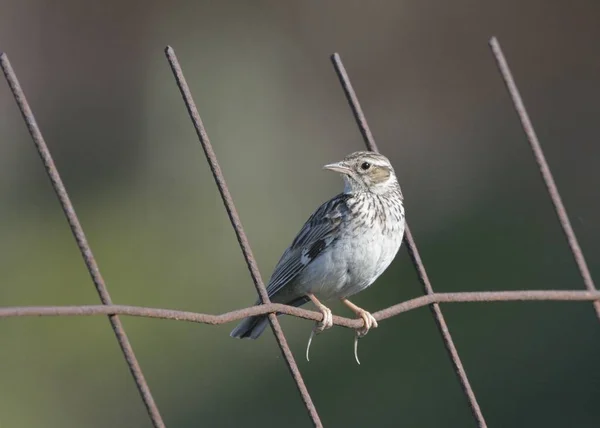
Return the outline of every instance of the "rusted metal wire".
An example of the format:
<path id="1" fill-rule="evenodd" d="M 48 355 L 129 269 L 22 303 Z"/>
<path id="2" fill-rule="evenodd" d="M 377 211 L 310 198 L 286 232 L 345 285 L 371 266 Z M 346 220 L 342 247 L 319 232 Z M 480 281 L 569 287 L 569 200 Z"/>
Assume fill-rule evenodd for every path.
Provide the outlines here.
<path id="1" fill-rule="evenodd" d="M 112 301 L 82 227 L 55 164 L 16 75 L 6 54 L 2 53 L 0 57 L 0 63 L 6 79 L 45 168 L 54 190 L 67 219 L 70 228 L 103 305 L 111 305 Z M 155 428 L 164 428 L 165 426 L 129 340 L 118 316 L 109 314 L 109 320 L 130 370 L 132 374 L 152 422 Z"/>
<path id="2" fill-rule="evenodd" d="M 208 324 L 223 324 L 254 315 L 268 314 L 270 323 L 281 351 L 299 390 L 313 424 L 322 427 L 319 416 L 305 385 L 276 316 L 280 313 L 320 322 L 324 316 L 319 312 L 270 302 L 255 260 L 228 188 L 173 49 L 167 46 L 166 55 L 204 151 L 253 281 L 263 304 L 216 315 L 183 311 L 113 304 L 75 211 L 21 87 L 5 53 L 0 55 L 0 64 L 43 163 L 103 305 L 0 307 L 0 318 L 32 316 L 108 316 L 110 322 L 153 424 L 156 428 L 165 426 L 118 316 L 119 315 L 166 319 Z M 595 286 L 540 145 L 498 41 L 492 37 L 490 45 L 531 147 L 587 291 L 536 290 L 484 292 L 434 293 L 413 237 L 407 224 L 405 235 L 405 242 L 426 295 L 390 306 L 373 314 L 379 322 L 408 311 L 427 306 L 431 309 L 474 417 L 479 427 L 487 427 L 484 419 L 439 306 L 440 303 L 520 301 L 592 301 L 600 319 L 600 293 Z M 347 73 L 338 54 L 334 54 L 331 59 L 368 150 L 378 151 L 375 142 Z M 333 316 L 333 324 L 354 329 L 362 327 L 362 320 Z"/>
<path id="3" fill-rule="evenodd" d="M 483 428 L 487 427 L 485 420 L 453 340 L 441 310 L 438 303 L 432 303 L 430 307 L 455 371 L 459 379 L 463 391 L 466 396 L 473 415 L 479 427 Z M 351 108 L 367 149 L 373 151 L 378 151 L 377 147 L 357 97 L 339 54 L 335 53 L 331 57 L 335 70 Z M 404 241 L 426 295 L 433 295 L 434 292 L 410 229 L 407 222 L 405 230 Z"/>
<path id="4" fill-rule="evenodd" d="M 322 313 L 296 307 L 274 303 L 269 303 L 232 311 L 217 315 L 175 310 L 121 305 L 47 306 L 0 307 L 0 318 L 35 316 L 74 316 L 119 315 L 166 319 L 214 325 L 224 324 L 242 319 L 248 316 L 279 313 L 319 322 L 322 318 Z M 383 321 L 409 311 L 421 308 L 436 303 L 465 303 L 469 302 L 482 303 L 497 302 L 560 301 L 564 302 L 571 301 L 593 301 L 600 298 L 600 291 L 540 290 L 524 290 L 522 291 L 476 292 L 436 293 L 422 296 L 408 300 L 376 312 L 372 314 L 377 321 Z M 363 327 L 363 321 L 334 315 L 333 323 L 338 326 L 355 329 Z"/>
<path id="5" fill-rule="evenodd" d="M 246 235 L 224 177 L 190 91 L 178 60 L 172 47 L 168 46 L 165 51 L 169 63 L 203 149 L 235 233 L 254 284 L 264 305 L 271 303 Z M 311 419 L 315 427 L 322 427 L 322 422 L 302 377 L 275 313 L 271 313 L 268 318 L 277 342 Z"/>
<path id="6" fill-rule="evenodd" d="M 539 141 L 509 67 L 500 45 L 497 39 L 494 36 L 489 43 L 500 72 L 510 95 L 515 108 L 539 168 L 556 213 L 586 288 L 590 291 L 595 291 L 596 289 L 584 256 L 575 234 L 556 184 L 554 180 Z M 598 317 L 600 320 L 600 301 L 595 301 L 594 306 Z"/>

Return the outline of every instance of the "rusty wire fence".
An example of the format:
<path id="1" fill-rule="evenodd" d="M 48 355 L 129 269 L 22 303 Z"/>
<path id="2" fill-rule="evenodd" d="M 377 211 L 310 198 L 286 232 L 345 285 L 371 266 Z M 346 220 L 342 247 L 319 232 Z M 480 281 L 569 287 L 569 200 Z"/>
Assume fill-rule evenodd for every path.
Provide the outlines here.
<path id="1" fill-rule="evenodd" d="M 270 302 L 255 259 L 224 177 L 175 53 L 171 47 L 166 47 L 166 56 L 203 149 L 244 257 L 251 277 L 263 304 L 217 315 L 173 310 L 117 305 L 113 303 L 71 201 L 16 75 L 6 54 L 0 54 L 0 65 L 55 191 L 101 301 L 101 305 L 29 307 L 0 307 L 0 318 L 27 316 L 78 316 L 107 315 L 114 332 L 154 427 L 159 428 L 166 427 L 122 324 L 118 315 L 168 319 L 216 325 L 235 321 L 250 315 L 268 314 L 272 330 L 313 425 L 319 428 L 323 425 L 275 313 L 285 314 L 320 322 L 322 313 Z M 440 303 L 463 302 L 526 301 L 591 301 L 600 320 L 600 293 L 595 286 L 541 147 L 497 38 L 491 38 L 490 47 L 530 145 L 586 289 L 581 291 L 534 290 L 486 292 L 435 293 L 411 232 L 407 224 L 404 241 L 424 290 L 423 296 L 396 304 L 372 314 L 379 321 L 425 306 L 430 307 L 455 371 L 476 423 L 480 428 L 488 427 L 440 307 Z M 340 56 L 336 53 L 330 58 L 368 150 L 379 151 Z M 362 326 L 362 320 L 333 316 L 334 325 L 355 329 Z"/>

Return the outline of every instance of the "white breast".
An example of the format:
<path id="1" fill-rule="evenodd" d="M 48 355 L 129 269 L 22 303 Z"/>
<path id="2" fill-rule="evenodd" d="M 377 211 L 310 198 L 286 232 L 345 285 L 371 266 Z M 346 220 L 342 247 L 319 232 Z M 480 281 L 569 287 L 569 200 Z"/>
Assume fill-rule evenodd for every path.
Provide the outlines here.
<path id="1" fill-rule="evenodd" d="M 357 293 L 363 290 L 369 286 L 386 270 L 394 259 L 401 245 L 404 229 L 404 225 L 393 232 L 395 233 L 383 233 L 380 229 L 374 228 L 369 233 L 365 233 L 361 238 L 353 240 L 349 245 L 353 250 L 347 260 L 347 269 L 348 275 L 346 279 L 346 283 L 340 291 L 343 297 L 347 297 Z"/>
<path id="2" fill-rule="evenodd" d="M 388 267 L 394 259 L 400 247 L 403 238 L 405 225 L 404 216 L 404 209 L 400 201 L 363 194 L 352 200 L 346 201 L 350 210 L 356 209 L 358 204 L 366 204 L 372 209 L 360 211 L 359 217 L 346 217 L 330 247 L 319 255 L 297 278 L 298 292 L 303 293 L 313 293 L 320 299 L 345 298 L 362 291 L 373 283 Z"/>
<path id="3" fill-rule="evenodd" d="M 384 234 L 380 228 L 374 227 L 364 231 L 358 236 L 348 236 L 338 239 L 332 246 L 330 251 L 324 253 L 313 262 L 310 269 L 305 271 L 301 281 L 306 292 L 314 293 L 319 299 L 346 298 L 363 290 L 369 286 L 384 272 L 394 259 L 400 247 L 404 231 L 404 221 L 400 225 L 398 223 L 391 234 L 389 230 Z"/>

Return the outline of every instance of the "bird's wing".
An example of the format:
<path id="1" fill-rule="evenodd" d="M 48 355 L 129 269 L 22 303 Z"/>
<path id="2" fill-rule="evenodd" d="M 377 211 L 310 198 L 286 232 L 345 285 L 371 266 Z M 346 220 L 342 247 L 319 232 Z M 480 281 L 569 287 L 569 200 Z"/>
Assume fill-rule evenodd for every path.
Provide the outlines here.
<path id="1" fill-rule="evenodd" d="M 337 236 L 336 232 L 342 222 L 342 217 L 348 209 L 346 203 L 350 196 L 346 194 L 340 194 L 322 205 L 314 212 L 304 225 L 288 249 L 284 252 L 271 277 L 267 290 L 269 297 L 271 297 L 292 280 L 327 248 L 334 242 Z"/>

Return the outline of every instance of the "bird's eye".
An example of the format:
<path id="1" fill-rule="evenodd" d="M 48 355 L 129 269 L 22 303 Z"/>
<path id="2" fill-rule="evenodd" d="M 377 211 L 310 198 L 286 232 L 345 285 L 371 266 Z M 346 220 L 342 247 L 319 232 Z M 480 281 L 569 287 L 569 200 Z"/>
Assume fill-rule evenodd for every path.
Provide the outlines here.
<path id="1" fill-rule="evenodd" d="M 371 164 L 368 162 L 363 162 L 361 165 L 361 169 L 366 171 L 367 170 L 370 168 Z"/>

